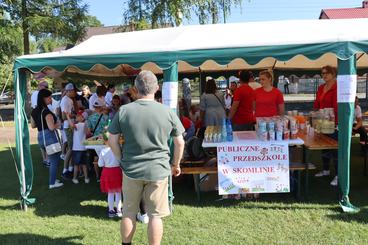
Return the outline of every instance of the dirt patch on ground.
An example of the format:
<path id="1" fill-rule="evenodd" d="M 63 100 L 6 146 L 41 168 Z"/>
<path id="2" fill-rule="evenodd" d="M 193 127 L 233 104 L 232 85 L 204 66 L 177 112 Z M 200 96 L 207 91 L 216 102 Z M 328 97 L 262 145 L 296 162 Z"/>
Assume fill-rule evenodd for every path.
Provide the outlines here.
<path id="1" fill-rule="evenodd" d="M 0 105 L 0 115 L 5 124 L 5 128 L 1 123 L 0 126 L 0 144 L 7 144 L 9 139 L 9 143 L 14 144 L 15 142 L 15 133 L 14 112 L 14 104 L 9 104 L 11 105 Z M 32 144 L 37 143 L 37 130 L 30 127 L 29 128 L 30 140 L 30 144 Z"/>
<path id="2" fill-rule="evenodd" d="M 8 139 L 11 144 L 15 143 L 15 127 L 3 127 L 1 124 L 0 126 L 0 144 L 3 144 L 8 143 Z M 37 143 L 37 129 L 33 129 L 29 127 L 30 140 L 30 144 L 34 144 Z"/>

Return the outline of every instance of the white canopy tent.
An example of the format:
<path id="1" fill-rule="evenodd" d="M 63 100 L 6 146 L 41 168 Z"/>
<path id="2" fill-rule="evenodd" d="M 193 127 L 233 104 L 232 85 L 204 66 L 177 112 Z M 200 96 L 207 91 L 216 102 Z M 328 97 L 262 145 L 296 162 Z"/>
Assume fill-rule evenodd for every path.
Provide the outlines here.
<path id="1" fill-rule="evenodd" d="M 51 68 L 57 71 L 61 72 L 71 68 L 87 72 L 92 71 L 96 66 L 103 66 L 107 69 L 114 69 L 121 65 L 128 65 L 134 68 L 150 69 L 157 73 L 163 71 L 164 81 L 177 81 L 179 71 L 195 71 L 199 69 L 206 71 L 218 69 L 253 69 L 262 68 L 285 69 L 318 69 L 324 65 L 337 65 L 339 69 L 339 92 L 347 89 L 347 93 L 350 97 L 339 101 L 339 115 L 345 115 L 339 117 L 339 164 L 343 167 L 339 172 L 340 187 L 343 193 L 345 203 L 349 203 L 348 199 L 349 185 L 350 138 L 352 114 L 352 102 L 349 98 L 354 95 L 354 84 L 356 87 L 356 67 L 368 67 L 368 59 L 366 55 L 362 56 L 368 49 L 368 35 L 366 31 L 368 19 L 343 20 L 303 20 L 260 22 L 208 25 L 188 26 L 95 36 L 71 49 L 64 51 L 18 57 L 15 64 L 15 75 L 14 79 L 17 91 L 16 111 L 17 115 L 17 154 L 18 162 L 22 169 L 27 171 L 27 167 L 32 165 L 29 148 L 27 121 L 24 110 L 25 80 L 25 71 L 38 72 L 46 68 Z M 22 178 L 22 197 L 26 202 L 32 186 L 31 181 L 27 182 L 26 178 Z"/>

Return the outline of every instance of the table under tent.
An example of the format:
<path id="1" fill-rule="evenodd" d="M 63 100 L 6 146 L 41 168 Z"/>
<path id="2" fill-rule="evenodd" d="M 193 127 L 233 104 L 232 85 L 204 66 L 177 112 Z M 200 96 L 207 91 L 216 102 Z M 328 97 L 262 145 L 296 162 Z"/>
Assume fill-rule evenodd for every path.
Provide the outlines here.
<path id="1" fill-rule="evenodd" d="M 259 69 L 263 68 L 284 69 L 308 69 L 312 67 L 318 69 L 325 65 L 334 65 L 338 67 L 338 81 L 339 151 L 338 155 L 339 165 L 339 184 L 342 195 L 340 203 L 346 211 L 355 211 L 348 198 L 350 186 L 350 146 L 357 78 L 356 73 L 357 67 L 368 67 L 368 59 L 366 54 L 368 50 L 368 34 L 365 30 L 368 24 L 368 19 L 349 19 L 347 20 L 301 20 L 205 25 L 199 25 L 94 36 L 71 49 L 63 51 L 32 55 L 25 55 L 17 58 L 14 67 L 14 82 L 16 93 L 15 115 L 16 125 L 16 161 L 18 166 L 21 189 L 21 201 L 24 206 L 32 202 L 31 194 L 33 179 L 32 157 L 30 150 L 28 124 L 25 110 L 26 96 L 26 72 L 37 73 L 47 68 L 62 72 L 71 68 L 89 72 L 96 64 L 111 70 L 123 64 L 128 65 L 135 69 L 149 69 L 156 73 L 163 73 L 164 87 L 170 90 L 163 92 L 163 101 L 174 109 L 176 103 L 178 72 L 194 72 L 217 69 Z"/>

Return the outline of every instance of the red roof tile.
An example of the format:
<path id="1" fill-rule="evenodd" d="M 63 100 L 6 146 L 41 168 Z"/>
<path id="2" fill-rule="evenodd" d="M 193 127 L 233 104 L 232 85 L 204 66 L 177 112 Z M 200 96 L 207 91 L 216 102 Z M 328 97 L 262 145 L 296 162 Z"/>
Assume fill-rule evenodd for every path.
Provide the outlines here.
<path id="1" fill-rule="evenodd" d="M 328 19 L 340 19 L 359 18 L 368 18 L 368 8 L 342 8 L 340 9 L 324 9 L 321 11 L 320 18 L 325 14 L 326 15 Z"/>

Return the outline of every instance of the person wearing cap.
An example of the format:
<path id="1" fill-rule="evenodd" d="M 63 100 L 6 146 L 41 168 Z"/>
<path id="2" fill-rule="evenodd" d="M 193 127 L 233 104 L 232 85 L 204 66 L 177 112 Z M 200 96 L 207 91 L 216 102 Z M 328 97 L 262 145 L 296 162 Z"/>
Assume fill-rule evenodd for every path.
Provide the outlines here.
<path id="1" fill-rule="evenodd" d="M 67 140 L 67 148 L 64 160 L 64 167 L 62 175 L 63 179 L 68 179 L 72 177 L 73 167 L 71 163 L 71 159 L 73 143 L 73 132 L 75 127 L 74 122 L 75 115 L 76 110 L 74 100 L 76 96 L 76 89 L 73 83 L 68 83 L 65 87 L 65 96 L 61 99 L 60 106 L 62 115 L 63 123 L 63 129 L 65 133 Z"/>
<path id="2" fill-rule="evenodd" d="M 79 171 L 83 171 L 84 177 L 84 181 L 87 185 L 90 181 L 88 177 L 87 164 L 88 163 L 87 156 L 87 150 L 84 144 L 85 139 L 86 141 L 86 136 L 87 130 L 85 120 L 85 115 L 84 111 L 81 110 L 77 112 L 76 118 L 75 129 L 73 135 L 72 159 L 72 161 L 74 166 L 74 170 L 72 182 L 75 184 L 79 183 L 78 177 Z"/>
<path id="3" fill-rule="evenodd" d="M 92 111 L 94 111 L 94 106 L 96 101 L 98 100 L 103 107 L 107 106 L 106 105 L 105 96 L 107 92 L 106 87 L 102 85 L 98 85 L 96 89 L 96 93 L 92 94 L 92 95 L 89 100 L 89 109 Z"/>
<path id="4" fill-rule="evenodd" d="M 177 115 L 169 107 L 154 101 L 154 94 L 159 88 L 156 76 L 150 71 L 141 71 L 135 80 L 135 86 L 138 92 L 138 99 L 132 103 L 122 106 L 114 118 L 108 130 L 110 134 L 108 142 L 116 158 L 120 161 L 123 171 L 123 207 L 121 227 L 122 240 L 123 244 L 130 244 L 134 235 L 136 224 L 136 214 L 138 213 L 140 200 L 143 198 L 149 218 L 148 231 L 148 238 L 149 244 L 160 244 L 163 233 L 163 225 L 162 218 L 170 215 L 168 195 L 168 180 L 170 175 L 179 176 L 181 172 L 180 163 L 184 148 L 184 142 L 183 137 L 184 129 Z M 124 135 L 125 141 L 122 147 L 119 143 L 120 134 Z M 173 139 L 174 149 L 170 151 L 169 142 L 170 137 Z M 170 152 L 174 154 L 170 163 Z"/>
<path id="5" fill-rule="evenodd" d="M 253 76 L 251 72 L 247 71 L 239 71 L 239 79 L 240 85 L 236 91 L 233 98 L 233 102 L 230 110 L 229 117 L 232 121 L 233 125 L 233 131 L 242 131 L 253 130 L 253 126 L 255 119 L 253 113 L 254 90 L 247 84 Z"/>
<path id="6" fill-rule="evenodd" d="M 94 103 L 93 107 L 94 113 L 88 117 L 87 122 L 87 136 L 95 136 L 102 135 L 104 129 L 107 125 L 109 120 L 109 116 L 106 114 L 104 114 L 104 110 L 105 106 L 104 105 L 100 100 L 96 100 Z M 100 174 L 99 173 L 99 169 L 98 165 L 94 164 L 94 167 L 97 181 L 99 181 Z M 93 158 L 91 157 L 97 156 L 94 151 L 90 151 L 91 155 L 90 157 Z M 90 161 L 94 162 L 92 158 Z"/>

